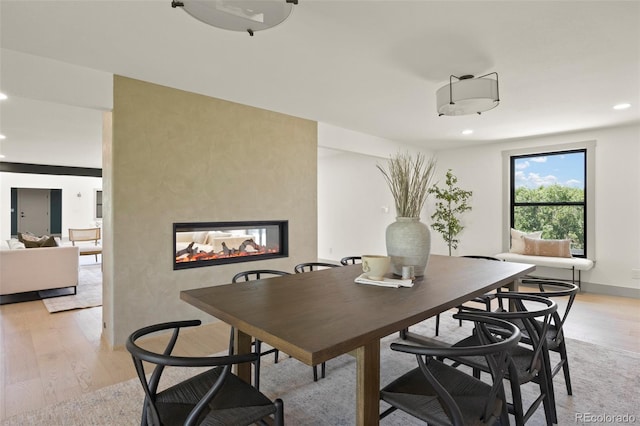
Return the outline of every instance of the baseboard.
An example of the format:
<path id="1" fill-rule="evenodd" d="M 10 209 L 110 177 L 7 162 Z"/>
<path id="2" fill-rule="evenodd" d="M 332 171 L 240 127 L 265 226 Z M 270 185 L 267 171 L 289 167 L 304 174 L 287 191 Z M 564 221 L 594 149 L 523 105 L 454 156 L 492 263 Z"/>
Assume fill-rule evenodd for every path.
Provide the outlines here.
<path id="1" fill-rule="evenodd" d="M 581 287 L 582 292 L 599 294 L 622 297 L 626 297 L 631 298 L 640 299 L 640 289 L 636 288 L 624 287 L 607 285 L 584 282 L 582 282 Z"/>

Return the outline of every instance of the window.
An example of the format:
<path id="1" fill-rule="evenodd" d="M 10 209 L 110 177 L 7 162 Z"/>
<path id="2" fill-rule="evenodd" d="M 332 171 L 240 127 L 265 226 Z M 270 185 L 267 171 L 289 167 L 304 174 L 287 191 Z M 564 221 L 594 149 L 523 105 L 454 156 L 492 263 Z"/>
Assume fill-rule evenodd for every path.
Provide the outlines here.
<path id="1" fill-rule="evenodd" d="M 595 180 L 595 142 L 589 142 L 550 146 L 540 149 L 527 149 L 503 152 L 505 186 L 507 197 L 505 197 L 505 227 L 503 238 L 505 249 L 509 248 L 508 237 L 510 227 L 528 232 L 542 231 L 542 239 L 570 239 L 572 256 L 594 258 L 595 254 L 593 240 L 595 219 L 594 221 L 593 191 Z"/>
<path id="2" fill-rule="evenodd" d="M 571 251 L 574 256 L 584 256 L 586 244 L 585 224 L 586 220 L 586 150 L 546 153 L 511 157 L 511 223 L 513 228 L 528 232 L 541 231 L 543 239 L 572 239 Z"/>
<path id="3" fill-rule="evenodd" d="M 96 190 L 95 193 L 95 211 L 96 219 L 101 219 L 103 218 L 102 205 L 103 207 L 102 198 L 102 190 Z"/>

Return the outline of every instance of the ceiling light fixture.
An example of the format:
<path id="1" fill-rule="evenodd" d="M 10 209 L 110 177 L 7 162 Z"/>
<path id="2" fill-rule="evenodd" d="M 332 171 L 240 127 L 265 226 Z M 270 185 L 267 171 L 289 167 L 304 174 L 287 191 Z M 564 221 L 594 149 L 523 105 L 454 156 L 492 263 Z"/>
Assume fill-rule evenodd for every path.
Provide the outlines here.
<path id="1" fill-rule="evenodd" d="M 618 110 L 622 110 L 627 109 L 631 107 L 631 104 L 627 103 L 622 103 L 614 106 L 613 109 Z"/>
<path id="2" fill-rule="evenodd" d="M 464 135 L 469 135 L 473 134 L 473 130 L 469 129 L 466 129 L 461 132 Z"/>
<path id="3" fill-rule="evenodd" d="M 436 92 L 437 110 L 439 116 L 445 115 L 454 116 L 471 114 L 475 113 L 480 114 L 485 111 L 495 108 L 499 104 L 498 75 L 496 71 L 476 78 L 472 75 L 464 75 L 460 77 L 451 75 L 449 84 L 442 87 Z M 485 77 L 495 75 L 495 79 Z M 457 80 L 455 83 L 453 79 Z"/>
<path id="4" fill-rule="evenodd" d="M 0 100 L 4 100 L 8 99 L 8 96 L 5 94 L 0 92 Z"/>
<path id="5" fill-rule="evenodd" d="M 6 139 L 6 136 L 2 134 L 0 134 L 0 140 L 2 140 Z"/>
<path id="6" fill-rule="evenodd" d="M 285 21 L 291 13 L 294 4 L 298 4 L 298 0 L 185 0 L 181 1 L 173 0 L 170 5 L 174 8 L 180 8 L 193 17 L 209 25 L 227 30 L 248 32 L 251 37 L 255 32 L 271 28 Z"/>

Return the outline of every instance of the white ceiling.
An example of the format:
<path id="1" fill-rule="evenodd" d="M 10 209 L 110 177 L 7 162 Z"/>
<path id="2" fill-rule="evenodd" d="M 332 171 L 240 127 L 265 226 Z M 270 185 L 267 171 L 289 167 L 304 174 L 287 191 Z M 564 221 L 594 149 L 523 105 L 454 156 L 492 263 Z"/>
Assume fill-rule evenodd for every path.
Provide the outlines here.
<path id="1" fill-rule="evenodd" d="M 274 29 L 248 34 L 212 28 L 171 7 L 170 0 L 122 1 L 0 1 L 1 48 L 143 80 L 318 121 L 393 140 L 440 150 L 507 139 L 618 125 L 640 121 L 640 1 L 363 1 L 300 0 L 289 19 Z M 2 78 L 0 89 L 12 97 L 2 103 L 0 130 L 8 138 L 0 143 L 4 161 L 100 167 L 100 112 L 22 97 Z M 449 75 L 483 74 L 499 72 L 501 103 L 497 108 L 480 115 L 437 117 L 434 92 L 449 81 Z M 629 102 L 633 107 L 623 111 L 612 110 L 614 104 Z M 474 129 L 471 136 L 460 135 L 463 129 Z M 63 154 L 71 149 L 82 155 Z"/>

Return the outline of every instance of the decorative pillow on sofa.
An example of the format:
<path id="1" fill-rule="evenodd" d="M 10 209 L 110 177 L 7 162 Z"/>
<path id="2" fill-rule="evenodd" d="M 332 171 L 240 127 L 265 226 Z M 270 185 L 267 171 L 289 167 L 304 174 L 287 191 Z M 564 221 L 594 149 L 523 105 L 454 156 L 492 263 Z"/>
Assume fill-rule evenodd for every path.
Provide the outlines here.
<path id="1" fill-rule="evenodd" d="M 27 232 L 25 233 L 18 233 L 18 240 L 24 244 L 25 248 L 53 247 L 57 247 L 57 244 L 54 237 L 45 235 L 38 237 L 31 233 Z"/>
<path id="2" fill-rule="evenodd" d="M 18 240 L 24 244 L 26 249 L 27 248 L 35 248 L 40 246 L 40 238 L 29 232 L 24 232 L 26 233 L 17 232 Z"/>
<path id="3" fill-rule="evenodd" d="M 528 233 L 511 228 L 511 241 L 510 252 L 518 254 L 524 254 L 525 247 L 525 243 L 524 238 L 539 239 L 541 238 L 542 231 L 535 231 L 537 232 Z"/>
<path id="4" fill-rule="evenodd" d="M 570 251 L 571 241 L 570 239 L 556 240 L 536 239 L 524 237 L 524 242 L 525 248 L 523 254 L 527 255 L 555 257 L 571 258 L 572 256 Z"/>
<path id="5" fill-rule="evenodd" d="M 55 237 L 51 236 L 49 236 L 41 243 L 40 247 L 57 247 L 58 245 L 56 240 Z M 45 237 L 47 236 L 43 236 L 43 238 Z"/>

